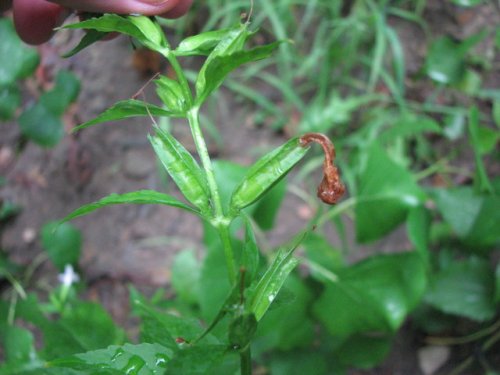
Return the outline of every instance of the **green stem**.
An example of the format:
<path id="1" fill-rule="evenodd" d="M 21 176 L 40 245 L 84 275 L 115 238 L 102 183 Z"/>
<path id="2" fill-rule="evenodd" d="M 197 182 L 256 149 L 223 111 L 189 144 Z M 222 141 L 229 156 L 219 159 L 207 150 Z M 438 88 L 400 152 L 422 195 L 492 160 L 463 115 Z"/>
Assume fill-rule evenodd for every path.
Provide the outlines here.
<path id="1" fill-rule="evenodd" d="M 209 154 L 201 129 L 199 122 L 199 108 L 193 107 L 187 115 L 194 141 L 204 169 L 206 174 L 208 186 L 212 200 L 213 208 L 213 216 L 211 222 L 218 232 L 222 242 L 226 260 L 230 282 L 234 285 L 237 279 L 236 270 L 236 264 L 232 247 L 230 235 L 229 231 L 230 219 L 225 216 L 223 210 L 216 180 Z"/>
<path id="2" fill-rule="evenodd" d="M 250 344 L 244 351 L 240 353 L 240 357 L 241 375 L 251 375 L 252 373 L 251 353 Z"/>

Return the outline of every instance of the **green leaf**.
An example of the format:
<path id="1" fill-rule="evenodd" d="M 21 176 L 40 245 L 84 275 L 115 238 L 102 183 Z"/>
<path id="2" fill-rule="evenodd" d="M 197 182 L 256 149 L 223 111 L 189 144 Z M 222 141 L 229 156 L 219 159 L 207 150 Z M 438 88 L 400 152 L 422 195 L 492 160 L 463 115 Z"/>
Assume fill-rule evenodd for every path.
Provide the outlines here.
<path id="1" fill-rule="evenodd" d="M 465 132 L 466 116 L 462 113 L 453 113 L 446 117 L 445 121 L 445 125 L 443 131 L 443 133 L 449 140 L 454 141 L 458 140 Z"/>
<path id="2" fill-rule="evenodd" d="M 304 240 L 303 244 L 308 261 L 306 264 L 308 265 L 311 271 L 311 276 L 320 281 L 324 282 L 328 280 L 333 281 L 337 280 L 336 271 L 343 266 L 344 263 L 342 254 L 339 250 L 332 247 L 326 238 L 316 233 L 312 233 Z"/>
<path id="3" fill-rule="evenodd" d="M 178 117 L 181 115 L 169 111 L 157 106 L 133 99 L 116 102 L 113 106 L 102 113 L 95 118 L 80 125 L 73 130 L 75 131 L 80 130 L 100 123 L 134 117 L 155 116 L 171 116 Z"/>
<path id="4" fill-rule="evenodd" d="M 82 239 L 81 232 L 75 227 L 69 223 L 49 222 L 42 227 L 41 233 L 42 245 L 52 262 L 59 271 L 63 271 L 66 265 L 71 265 L 77 267 L 82 245 Z"/>
<path id="5" fill-rule="evenodd" d="M 77 46 L 62 55 L 62 57 L 67 58 L 71 57 L 75 55 L 87 47 L 102 39 L 110 33 L 106 32 L 102 32 L 95 30 L 88 30 L 80 41 Z"/>
<path id="6" fill-rule="evenodd" d="M 144 44 L 151 49 L 155 49 L 168 48 L 169 46 L 164 33 L 161 27 L 157 21 L 152 17 L 140 16 L 128 16 L 127 18 L 144 36 L 147 39 L 145 40 L 138 39 Z"/>
<path id="7" fill-rule="evenodd" d="M 500 234 L 498 230 L 500 223 L 500 198 L 492 195 L 477 195 L 471 187 L 460 187 L 462 188 L 444 189 L 437 189 L 432 192 L 432 196 L 445 221 L 450 224 L 457 236 L 463 240 L 470 247 L 472 251 L 483 251 L 499 243 L 500 239 Z"/>
<path id="8" fill-rule="evenodd" d="M 436 121 L 429 117 L 412 113 L 404 112 L 394 123 L 392 127 L 382 133 L 381 137 L 382 141 L 387 140 L 393 141 L 399 137 L 406 138 L 413 137 L 419 134 L 428 132 L 440 134 L 442 131 Z"/>
<path id="9" fill-rule="evenodd" d="M 477 142 L 478 150 L 477 150 L 480 155 L 485 155 L 490 153 L 494 151 L 500 139 L 500 131 L 496 129 L 492 129 L 484 126 L 480 126 L 477 128 L 478 144 Z"/>
<path id="10" fill-rule="evenodd" d="M 245 270 L 247 277 L 246 279 L 247 281 L 246 285 L 251 285 L 255 278 L 259 269 L 260 260 L 261 258 L 260 253 L 253 230 L 250 221 L 245 220 L 245 240 L 243 252 L 242 257 L 241 265 Z"/>
<path id="11" fill-rule="evenodd" d="M 491 319 L 495 316 L 497 310 L 494 301 L 494 297 L 495 281 L 494 272 L 487 261 L 474 258 L 470 258 L 465 260 L 452 263 L 449 267 L 434 275 L 431 279 L 429 289 L 425 297 L 425 302 L 446 313 L 462 316 L 481 322 Z"/>
<path id="12" fill-rule="evenodd" d="M 210 200 L 210 196 L 208 190 L 208 185 L 205 175 L 192 155 L 185 149 L 183 145 L 179 142 L 170 134 L 156 127 L 156 136 L 149 138 L 157 156 L 186 199 L 205 212 L 209 212 Z"/>
<path id="13" fill-rule="evenodd" d="M 432 218 L 430 212 L 423 206 L 419 206 L 410 210 L 407 223 L 407 230 L 408 236 L 417 251 L 422 257 L 423 260 L 427 263 L 429 259 L 429 250 L 428 245 L 429 243 L 430 229 Z"/>
<path id="14" fill-rule="evenodd" d="M 189 346 L 177 352 L 172 360 L 168 364 L 167 368 L 164 373 L 166 375 L 177 375 L 181 374 L 198 375 L 202 375 L 212 373 L 209 371 L 222 362 L 224 356 L 228 350 L 226 345 L 205 345 L 201 346 Z"/>
<path id="15" fill-rule="evenodd" d="M 228 207 L 230 202 L 231 196 L 233 192 L 236 188 L 240 182 L 245 176 L 248 171 L 248 168 L 232 162 L 225 160 L 221 160 L 219 159 L 214 161 L 213 166 L 217 184 L 219 187 L 219 192 L 221 199 L 223 207 Z"/>
<path id="16" fill-rule="evenodd" d="M 303 147 L 300 143 L 298 138 L 293 138 L 283 145 L 267 154 L 257 161 L 250 169 L 241 183 L 236 187 L 231 198 L 230 207 L 233 210 L 239 210 L 253 203 L 278 182 L 302 159 L 309 149 L 309 147 Z"/>
<path id="17" fill-rule="evenodd" d="M 377 100 L 383 99 L 383 96 L 376 94 L 370 94 L 359 96 L 351 96 L 344 98 L 337 93 L 333 93 L 326 104 L 321 100 L 317 99 L 312 104 L 308 105 L 299 125 L 300 132 L 328 132 L 333 126 L 348 123 L 352 118 L 353 114 L 363 106 L 371 103 Z"/>
<path id="18" fill-rule="evenodd" d="M 132 301 L 135 313 L 138 314 L 142 321 L 141 332 L 141 339 L 147 342 L 158 343 L 170 349 L 175 352 L 179 349 L 179 345 L 174 340 L 180 338 L 187 342 L 192 342 L 204 331 L 197 320 L 174 315 L 160 311 L 138 300 Z M 215 339 L 211 336 L 207 335 L 206 340 L 199 343 L 214 343 Z"/>
<path id="19" fill-rule="evenodd" d="M 213 50 L 219 43 L 223 39 L 231 32 L 231 29 L 220 29 L 222 30 L 209 31 L 205 32 L 192 36 L 186 38 L 181 41 L 178 46 L 173 52 L 176 56 L 182 56 L 209 55 Z"/>
<path id="20" fill-rule="evenodd" d="M 360 177 L 358 198 L 359 202 L 356 206 L 356 235 L 359 242 L 367 242 L 380 238 L 391 231 L 404 221 L 410 208 L 419 206 L 424 201 L 425 196 L 413 177 L 406 169 L 395 163 L 389 158 L 378 143 L 374 143 L 368 151 L 367 163 Z"/>
<path id="21" fill-rule="evenodd" d="M 297 350 L 289 352 L 273 353 L 270 359 L 270 366 L 271 374 L 276 375 L 322 375 L 333 374 L 328 371 L 328 365 L 327 360 L 324 355 L 316 350 Z"/>
<path id="22" fill-rule="evenodd" d="M 391 337 L 379 337 L 359 334 L 351 337 L 344 341 L 341 346 L 335 349 L 334 358 L 340 363 L 350 367 L 354 367 L 362 369 L 369 369 L 381 363 L 388 354 L 391 348 Z"/>
<path id="23" fill-rule="evenodd" d="M 86 215 L 96 210 L 96 209 L 112 205 L 121 204 L 155 204 L 164 205 L 181 208 L 190 212 L 197 213 L 197 211 L 191 207 L 171 196 L 156 191 L 148 190 L 141 190 L 139 191 L 121 194 L 112 194 L 97 201 L 80 207 L 65 217 L 62 222 L 68 221 L 78 217 Z"/>
<path id="24" fill-rule="evenodd" d="M 36 49 L 26 46 L 19 38 L 10 19 L 6 18 L 1 18 L 0 23 L 0 87 L 10 86 L 18 80 L 30 76 L 35 70 L 39 63 L 39 57 Z"/>
<path id="25" fill-rule="evenodd" d="M 227 55 L 220 55 L 206 61 L 199 73 L 196 83 L 196 105 L 200 105 L 206 100 L 208 96 L 220 86 L 228 74 L 240 66 L 247 63 L 260 60 L 269 57 L 279 44 L 280 43 L 276 42 L 265 46 L 257 47 L 247 51 L 240 51 Z"/>
<path id="26" fill-rule="evenodd" d="M 117 32 L 128 35 L 135 38 L 147 47 L 151 49 L 159 51 L 168 48 L 168 44 L 159 25 L 149 18 L 145 16 L 122 16 L 115 14 L 105 14 L 98 18 L 92 18 L 81 22 L 63 26 L 63 28 L 70 29 L 84 29 L 95 30 L 101 32 Z"/>
<path id="27" fill-rule="evenodd" d="M 184 114 L 187 109 L 187 101 L 184 96 L 182 88 L 178 82 L 165 76 L 160 76 L 155 82 L 157 88 L 156 90 L 157 94 L 164 104 L 167 109 L 168 110 L 174 113 Z"/>
<path id="28" fill-rule="evenodd" d="M 33 324 L 42 332 L 42 340 L 44 344 L 44 348 L 40 352 L 40 356 L 45 359 L 51 359 L 70 355 L 87 350 L 80 341 L 79 337 L 75 337 L 72 332 L 68 331 L 65 326 L 56 321 L 47 318 L 41 310 L 40 303 L 34 295 L 29 295 L 26 299 L 19 300 L 16 306 L 16 317 L 20 318 Z"/>
<path id="29" fill-rule="evenodd" d="M 244 349 L 248 347 L 257 329 L 257 321 L 254 315 L 249 313 L 243 313 L 232 320 L 229 326 L 228 337 L 229 343 L 232 348 L 240 350 Z"/>
<path id="30" fill-rule="evenodd" d="M 115 344 L 121 344 L 124 339 L 124 334 L 123 330 L 117 327 L 108 313 L 101 305 L 89 302 L 78 302 L 77 304 L 65 310 L 64 314 L 59 323 L 69 332 L 75 337 L 86 350 L 91 350 L 103 348 Z"/>
<path id="31" fill-rule="evenodd" d="M 479 5 L 484 2 L 482 1 L 484 0 L 452 0 L 452 3 L 459 6 L 467 7 L 471 7 Z"/>
<path id="32" fill-rule="evenodd" d="M 481 146 L 480 142 L 479 121 L 479 112 L 478 108 L 474 106 L 470 109 L 469 114 L 469 125 L 470 143 L 474 151 L 475 160 L 476 168 L 476 176 L 475 181 L 481 192 L 493 193 L 493 188 L 487 174 L 485 166 L 481 157 Z"/>
<path id="33" fill-rule="evenodd" d="M 63 125 L 60 118 L 64 113 L 69 105 L 76 100 L 80 89 L 80 85 L 79 81 L 75 75 L 66 71 L 61 71 L 57 74 L 55 87 L 51 90 L 42 94 L 38 102 L 34 105 L 23 112 L 19 118 L 19 123 L 23 134 L 38 144 L 45 147 L 51 147 L 58 143 L 62 138 L 64 134 Z"/>
<path id="34" fill-rule="evenodd" d="M 210 243 L 204 241 L 207 248 L 206 255 L 202 265 L 198 291 L 199 292 L 198 299 L 203 319 L 210 322 L 214 320 L 227 297 L 232 289 L 229 283 L 225 256 L 219 239 L 211 224 L 204 223 L 205 235 L 215 232 L 215 237 L 210 236 Z"/>
<path id="35" fill-rule="evenodd" d="M 304 232 L 299 234 L 288 244 L 279 249 L 274 260 L 257 284 L 248 299 L 248 305 L 250 310 L 255 316 L 257 321 L 260 321 L 277 296 L 286 279 L 292 270 L 296 267 L 298 263 L 297 259 L 293 258 L 293 253 L 305 237 L 308 232 Z"/>
<path id="36" fill-rule="evenodd" d="M 142 343 L 137 345 L 127 344 L 120 346 L 113 345 L 106 348 L 79 354 L 69 357 L 55 360 L 48 362 L 48 367 L 59 367 L 85 371 L 93 371 L 93 373 L 108 374 L 154 374 L 160 372 L 164 372 L 167 365 L 171 358 L 172 353 L 169 349 L 157 344 Z"/>
<path id="37" fill-rule="evenodd" d="M 289 351 L 293 349 L 300 348 L 305 349 L 310 347 L 315 338 L 316 323 L 313 322 L 310 315 L 310 307 L 314 300 L 315 296 L 311 288 L 298 276 L 294 273 L 291 273 L 286 280 L 282 290 L 278 295 L 274 303 L 259 322 L 258 330 L 253 341 L 252 347 L 256 355 L 272 350 Z M 293 300 L 289 303 L 284 303 L 276 307 L 284 291 L 288 291 L 293 296 Z"/>
<path id="38" fill-rule="evenodd" d="M 19 90 L 15 85 L 10 86 L 0 87 L 0 120 L 9 120 L 14 116 L 16 109 L 20 106 L 21 102 L 21 98 Z"/>
<path id="39" fill-rule="evenodd" d="M 172 273 L 171 282 L 173 287 L 180 299 L 190 304 L 196 304 L 198 292 L 197 289 L 201 271 L 201 268 L 193 250 L 189 249 L 181 252 L 176 255 L 172 266 Z"/>
<path id="40" fill-rule="evenodd" d="M 55 81 L 55 85 L 53 89 L 42 94 L 39 101 L 48 111 L 54 115 L 59 117 L 63 115 L 69 105 L 76 100 L 80 89 L 80 83 L 77 77 L 73 73 L 66 71 L 60 71 L 57 75 Z"/>
<path id="41" fill-rule="evenodd" d="M 373 332 L 391 333 L 395 332 L 400 328 L 408 314 L 418 305 L 426 287 L 426 267 L 417 253 L 402 253 L 390 255 L 377 255 L 337 272 L 338 276 L 338 282 L 328 282 L 325 289 L 320 297 L 313 306 L 313 313 L 332 335 L 343 337 L 348 337 L 356 333 Z"/>
<path id="42" fill-rule="evenodd" d="M 276 184 L 266 193 L 259 200 L 256 204 L 252 216 L 255 221 L 261 230 L 270 230 L 274 228 L 276 218 L 287 190 L 286 180 L 284 178 Z"/>
<path id="43" fill-rule="evenodd" d="M 29 330 L 13 325 L 7 325 L 7 326 L 3 340 L 5 358 L 7 363 L 18 363 L 16 364 L 27 363 L 37 359 L 36 352 L 34 346 L 34 338 L 32 334 Z"/>
<path id="44" fill-rule="evenodd" d="M 53 113 L 39 101 L 38 103 L 24 111 L 20 116 L 18 120 L 21 131 L 25 136 L 39 145 L 45 147 L 54 147 L 63 138 L 64 132 L 63 125 L 58 115 Z"/>
<path id="45" fill-rule="evenodd" d="M 444 84 L 451 84 L 459 82 L 463 77 L 465 73 L 465 57 L 464 53 L 460 47 L 460 44 L 454 41 L 447 36 L 437 38 L 433 41 L 428 52 L 425 65 L 425 69 L 428 76 L 436 82 Z"/>

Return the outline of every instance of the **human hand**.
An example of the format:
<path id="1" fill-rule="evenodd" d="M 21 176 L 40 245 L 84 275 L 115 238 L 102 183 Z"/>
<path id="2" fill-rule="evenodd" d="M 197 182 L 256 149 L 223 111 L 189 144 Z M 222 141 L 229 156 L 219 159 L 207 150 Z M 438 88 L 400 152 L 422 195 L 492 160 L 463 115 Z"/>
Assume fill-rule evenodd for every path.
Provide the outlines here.
<path id="1" fill-rule="evenodd" d="M 66 17 L 74 10 L 98 13 L 107 13 L 128 14 L 135 13 L 147 15 L 159 15 L 169 18 L 176 18 L 181 16 L 187 12 L 191 5 L 192 0 L 52 0 L 48 1 L 44 0 L 7 0 L 12 4 L 15 26 L 19 35 L 26 43 L 33 44 L 40 44 L 49 40 L 53 33 L 53 29 L 61 24 Z"/>

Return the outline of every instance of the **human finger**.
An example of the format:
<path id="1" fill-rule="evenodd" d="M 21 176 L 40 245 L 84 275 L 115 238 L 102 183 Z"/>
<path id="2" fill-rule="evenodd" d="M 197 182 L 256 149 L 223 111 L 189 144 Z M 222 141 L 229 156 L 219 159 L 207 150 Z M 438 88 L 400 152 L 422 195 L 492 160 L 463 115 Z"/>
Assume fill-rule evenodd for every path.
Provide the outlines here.
<path id="1" fill-rule="evenodd" d="M 134 13 L 146 15 L 160 15 L 174 10 L 178 6 L 187 1 L 185 0 L 108 0 L 104 1 L 100 0 L 49 0 L 52 2 L 65 7 L 87 12 L 100 13 L 108 13 L 127 14 Z"/>
<path id="2" fill-rule="evenodd" d="M 58 26 L 65 12 L 63 8 L 59 5 L 42 0 L 13 0 L 13 16 L 16 29 L 19 35 L 26 43 L 33 44 L 40 44 L 45 42 L 52 36 L 54 28 Z"/>

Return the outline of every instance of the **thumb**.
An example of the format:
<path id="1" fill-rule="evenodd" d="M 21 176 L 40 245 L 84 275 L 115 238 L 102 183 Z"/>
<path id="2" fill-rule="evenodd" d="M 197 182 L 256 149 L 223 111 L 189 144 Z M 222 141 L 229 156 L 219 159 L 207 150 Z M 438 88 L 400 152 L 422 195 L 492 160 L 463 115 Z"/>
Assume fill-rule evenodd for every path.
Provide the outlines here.
<path id="1" fill-rule="evenodd" d="M 29 44 L 40 44 L 45 42 L 52 36 L 54 28 L 57 27 L 64 14 L 64 10 L 61 6 L 42 0 L 13 0 L 13 9 L 14 23 L 17 31 L 22 40 Z"/>

